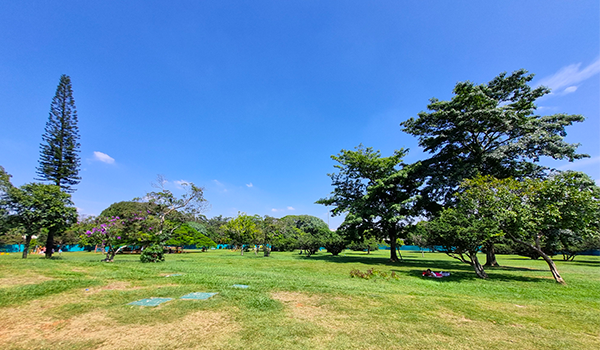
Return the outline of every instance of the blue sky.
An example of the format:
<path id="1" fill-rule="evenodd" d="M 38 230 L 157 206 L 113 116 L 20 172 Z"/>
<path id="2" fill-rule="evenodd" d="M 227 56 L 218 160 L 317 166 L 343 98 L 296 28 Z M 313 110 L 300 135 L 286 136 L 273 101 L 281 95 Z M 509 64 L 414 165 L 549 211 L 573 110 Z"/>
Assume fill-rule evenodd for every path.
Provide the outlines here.
<path id="1" fill-rule="evenodd" d="M 582 144 L 579 151 L 592 157 L 573 163 L 544 160 L 546 165 L 583 171 L 600 181 L 600 5 L 599 1 L 451 1 L 102 1 L 4 1 L 0 3 L 0 163 L 13 177 L 13 185 L 34 181 L 42 133 L 61 73 L 71 76 L 81 135 L 82 180 L 72 198 L 82 214 L 97 214 L 112 203 L 139 197 L 152 190 L 150 184 L 159 173 L 171 181 L 167 186 L 180 194 L 177 181 L 189 181 L 205 188 L 205 196 L 212 206 L 206 216 L 235 216 L 238 211 L 262 215 L 312 214 L 327 221 L 327 208 L 313 203 L 331 192 L 329 173 L 334 170 L 331 155 L 361 144 L 378 149 L 386 156 L 401 147 L 410 148 L 407 163 L 424 158 L 414 138 L 401 132 L 399 123 L 425 109 L 430 98 L 449 99 L 457 81 L 488 82 L 501 72 L 524 68 L 537 75 L 532 85 L 546 84 L 554 93 L 539 100 L 539 114 L 569 113 L 585 115 L 586 121 L 568 129 L 567 141 Z M 331 228 L 338 227 L 342 218 L 330 218 Z"/>

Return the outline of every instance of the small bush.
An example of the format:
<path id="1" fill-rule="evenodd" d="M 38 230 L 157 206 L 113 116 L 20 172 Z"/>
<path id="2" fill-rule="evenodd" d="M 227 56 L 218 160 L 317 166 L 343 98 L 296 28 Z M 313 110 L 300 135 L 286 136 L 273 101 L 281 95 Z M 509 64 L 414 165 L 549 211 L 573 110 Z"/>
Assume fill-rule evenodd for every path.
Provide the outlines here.
<path id="1" fill-rule="evenodd" d="M 161 262 L 165 260 L 164 257 L 164 253 L 163 248 L 161 245 L 157 245 L 155 244 L 144 249 L 140 257 L 141 262 L 145 263 L 150 262 Z"/>

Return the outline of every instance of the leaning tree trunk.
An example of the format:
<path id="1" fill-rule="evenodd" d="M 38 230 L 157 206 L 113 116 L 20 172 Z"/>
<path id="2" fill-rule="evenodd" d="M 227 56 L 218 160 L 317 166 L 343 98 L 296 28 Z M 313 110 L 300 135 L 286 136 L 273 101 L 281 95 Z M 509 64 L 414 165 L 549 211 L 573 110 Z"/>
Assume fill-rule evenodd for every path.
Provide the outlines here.
<path id="1" fill-rule="evenodd" d="M 490 242 L 485 245 L 486 253 L 486 261 L 485 266 L 500 266 L 497 261 L 496 258 L 494 246 L 494 243 Z"/>
<path id="2" fill-rule="evenodd" d="M 510 238 L 518 243 L 522 244 L 532 249 L 542 257 L 546 261 L 556 282 L 565 285 L 566 283 L 560 275 L 552 258 L 542 251 L 539 242 L 540 238 L 539 234 L 536 238 L 536 245 L 531 244 L 512 237 Z"/>
<path id="3" fill-rule="evenodd" d="M 469 254 L 470 260 L 471 258 L 472 265 L 478 277 L 483 279 L 487 279 L 488 277 L 487 273 L 485 272 L 483 267 L 480 263 L 477 257 L 477 252 L 476 252 L 472 254 Z"/>
<path id="4" fill-rule="evenodd" d="M 397 246 L 396 249 L 401 261 L 403 262 L 403 258 L 401 254 L 401 246 Z"/>
<path id="5" fill-rule="evenodd" d="M 27 257 L 30 244 L 32 238 L 31 235 L 26 235 L 24 246 L 24 248 L 22 256 L 23 259 L 26 259 Z"/>
<path id="6" fill-rule="evenodd" d="M 127 246 L 122 246 L 117 249 L 115 251 L 113 247 L 112 247 L 107 250 L 107 254 L 105 259 L 102 261 L 109 262 L 113 262 L 116 255 L 116 254 L 124 248 Z"/>
<path id="7" fill-rule="evenodd" d="M 566 283 L 560 275 L 557 269 L 555 264 L 551 258 L 540 249 L 541 250 L 536 250 L 542 257 L 547 263 L 556 282 L 564 285 Z"/>

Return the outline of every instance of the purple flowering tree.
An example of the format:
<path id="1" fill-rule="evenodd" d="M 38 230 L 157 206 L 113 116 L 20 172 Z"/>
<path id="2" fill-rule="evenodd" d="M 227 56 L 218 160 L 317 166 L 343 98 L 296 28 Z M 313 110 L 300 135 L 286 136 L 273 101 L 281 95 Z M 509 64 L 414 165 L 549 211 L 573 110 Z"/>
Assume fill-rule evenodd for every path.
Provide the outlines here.
<path id="1" fill-rule="evenodd" d="M 86 225 L 88 227 L 83 227 L 84 233 L 81 235 L 80 244 L 87 245 L 99 245 L 105 248 L 106 258 L 102 261 L 111 262 L 114 260 L 114 256 L 121 250 L 132 243 L 135 239 L 126 231 L 126 219 L 122 219 L 119 217 L 104 218 L 106 217 L 99 217 L 94 219 L 93 223 Z"/>
<path id="2" fill-rule="evenodd" d="M 146 247 L 153 244 L 160 244 L 166 240 L 159 228 L 160 220 L 148 212 L 139 212 L 117 216 L 105 217 L 101 216 L 88 220 L 77 225 L 77 230 L 80 234 L 80 244 L 85 245 L 98 245 L 104 248 L 106 252 L 106 258 L 102 261 L 111 262 L 114 260 L 114 256 L 127 246 L 139 246 Z"/>

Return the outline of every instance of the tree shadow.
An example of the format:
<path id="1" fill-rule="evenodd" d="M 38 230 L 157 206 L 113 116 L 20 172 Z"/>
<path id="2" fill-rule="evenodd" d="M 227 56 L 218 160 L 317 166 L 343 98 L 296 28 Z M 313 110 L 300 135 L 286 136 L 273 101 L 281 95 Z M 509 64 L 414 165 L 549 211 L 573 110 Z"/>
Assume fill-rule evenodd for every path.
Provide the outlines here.
<path id="1" fill-rule="evenodd" d="M 545 269 L 540 269 L 524 267 L 501 266 L 484 266 L 485 271 L 494 271 L 498 270 L 513 271 L 548 271 Z"/>
<path id="2" fill-rule="evenodd" d="M 588 266 L 595 267 L 600 267 L 600 260 L 595 260 L 588 258 L 582 258 L 582 256 L 577 256 L 573 261 L 567 261 L 561 258 L 555 258 L 558 256 L 554 256 L 552 260 L 556 263 L 560 263 L 573 264 Z M 525 261 L 543 261 L 543 259 L 531 259 L 527 257 L 502 257 L 502 260 Z"/>
<path id="3" fill-rule="evenodd" d="M 596 267 L 600 267 L 600 261 L 589 260 L 585 259 L 579 259 L 576 256 L 575 260 L 569 261 L 562 260 L 562 259 L 557 261 L 559 261 L 566 264 L 572 264 L 585 266 Z"/>
<path id="4" fill-rule="evenodd" d="M 419 270 L 391 270 L 399 274 L 416 278 L 431 280 L 437 283 L 459 282 L 479 279 L 472 268 L 467 271 L 452 271 L 450 276 L 438 278 L 421 276 L 423 271 Z M 495 273 L 488 273 L 489 278 L 486 281 L 521 282 L 548 282 L 547 278 L 521 276 L 509 274 Z"/>
<path id="5" fill-rule="evenodd" d="M 298 259 L 323 261 L 337 263 L 359 263 L 371 266 L 404 267 L 410 270 L 406 270 L 390 269 L 398 274 L 423 279 L 430 279 L 439 283 L 458 282 L 465 280 L 474 280 L 478 278 L 472 266 L 457 260 L 433 260 L 404 258 L 402 261 L 392 262 L 387 258 L 383 257 L 361 256 L 313 256 L 310 257 L 302 256 L 295 257 Z M 539 278 L 515 275 L 508 273 L 503 273 L 500 271 L 547 271 L 542 269 L 534 269 L 518 267 L 502 266 L 497 267 L 486 267 L 485 270 L 489 276 L 489 281 L 508 281 L 531 282 L 547 282 L 548 278 Z M 422 272 L 430 268 L 433 272 L 448 271 L 452 274 L 446 277 L 439 278 L 427 277 L 423 277 Z"/>

